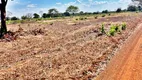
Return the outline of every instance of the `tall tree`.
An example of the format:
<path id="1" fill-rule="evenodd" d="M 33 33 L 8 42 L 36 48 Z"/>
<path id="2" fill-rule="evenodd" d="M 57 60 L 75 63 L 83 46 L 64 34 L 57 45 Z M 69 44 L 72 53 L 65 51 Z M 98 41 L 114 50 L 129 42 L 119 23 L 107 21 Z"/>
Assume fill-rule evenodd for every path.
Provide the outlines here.
<path id="1" fill-rule="evenodd" d="M 53 8 L 48 10 L 48 14 L 50 14 L 50 17 L 55 17 L 55 15 L 57 15 L 59 13 L 57 9 Z"/>
<path id="2" fill-rule="evenodd" d="M 33 14 L 33 18 L 39 18 L 40 17 L 39 14 L 35 13 Z"/>
<path id="3" fill-rule="evenodd" d="M 1 36 L 6 33 L 7 33 L 6 20 L 6 7 L 8 0 L 1 0 L 0 8 L 1 12 L 1 27 L 0 34 L 1 32 L 0 36 Z"/>
<path id="4" fill-rule="evenodd" d="M 79 10 L 80 9 L 76 6 L 70 5 L 72 6 L 69 6 L 66 10 L 66 12 L 69 12 L 71 14 L 77 13 Z"/>

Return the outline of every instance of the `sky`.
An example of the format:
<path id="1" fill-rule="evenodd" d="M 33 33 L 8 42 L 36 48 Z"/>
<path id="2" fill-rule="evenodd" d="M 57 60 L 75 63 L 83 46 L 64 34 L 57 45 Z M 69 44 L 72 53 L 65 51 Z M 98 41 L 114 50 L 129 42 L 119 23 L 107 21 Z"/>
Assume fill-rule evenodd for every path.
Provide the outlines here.
<path id="1" fill-rule="evenodd" d="M 38 13 L 39 15 L 40 11 L 41 11 L 45 13 L 47 13 L 49 9 L 54 8 L 55 8 L 60 12 L 65 12 L 66 8 L 71 5 L 74 5 L 79 7 L 80 11 L 88 12 L 92 12 L 106 10 L 106 9 L 112 11 L 117 9 L 118 8 L 126 9 L 128 5 L 132 3 L 131 0 L 12 0 L 14 1 L 9 0 L 8 2 L 7 9 L 8 12 L 12 12 L 12 15 L 10 16 L 16 16 L 21 17 L 19 16 L 26 15 L 28 13 Z"/>

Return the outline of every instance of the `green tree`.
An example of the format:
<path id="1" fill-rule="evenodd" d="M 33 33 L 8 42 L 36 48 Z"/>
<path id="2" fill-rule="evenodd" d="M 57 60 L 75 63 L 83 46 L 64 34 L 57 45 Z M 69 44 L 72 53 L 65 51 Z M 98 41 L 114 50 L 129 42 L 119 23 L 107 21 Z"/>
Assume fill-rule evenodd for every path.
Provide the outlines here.
<path id="1" fill-rule="evenodd" d="M 118 12 L 118 13 L 122 11 L 121 8 L 119 8 L 115 11 L 117 12 Z"/>
<path id="2" fill-rule="evenodd" d="M 11 17 L 11 20 L 19 20 L 19 18 L 18 18 L 14 16 L 15 17 Z"/>
<path id="3" fill-rule="evenodd" d="M 23 20 L 28 19 L 27 16 L 21 16 L 22 21 Z"/>
<path id="4" fill-rule="evenodd" d="M 58 11 L 57 9 L 53 8 L 48 10 L 48 14 L 50 14 L 50 17 L 57 17 L 59 12 Z"/>
<path id="5" fill-rule="evenodd" d="M 102 13 L 108 13 L 108 10 L 103 10 Z"/>
<path id="6" fill-rule="evenodd" d="M 133 5 L 129 5 L 127 9 L 127 11 L 137 11 L 139 9 L 137 7 Z"/>
<path id="7" fill-rule="evenodd" d="M 33 18 L 39 18 L 40 17 L 39 14 L 35 13 L 33 14 Z"/>
<path id="8" fill-rule="evenodd" d="M 69 12 L 70 14 L 74 14 L 78 12 L 79 10 L 80 9 L 76 6 L 70 5 L 72 6 L 69 6 L 66 10 L 66 12 Z"/>

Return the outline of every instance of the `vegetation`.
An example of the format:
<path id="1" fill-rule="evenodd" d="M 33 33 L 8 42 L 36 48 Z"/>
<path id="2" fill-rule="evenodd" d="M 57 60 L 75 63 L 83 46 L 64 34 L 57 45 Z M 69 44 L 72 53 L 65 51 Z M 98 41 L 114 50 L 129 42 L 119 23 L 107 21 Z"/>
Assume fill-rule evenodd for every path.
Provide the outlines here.
<path id="1" fill-rule="evenodd" d="M 138 11 L 138 7 L 134 6 L 135 5 L 130 5 L 127 9 L 127 11 Z"/>
<path id="2" fill-rule="evenodd" d="M 103 14 L 102 17 L 105 17 L 107 15 Z"/>
<path id="3" fill-rule="evenodd" d="M 69 13 L 74 15 L 76 13 L 80 10 L 79 9 L 77 6 L 70 5 L 72 6 L 69 6 L 66 10 L 66 12 L 70 12 Z"/>
<path id="4" fill-rule="evenodd" d="M 40 18 L 40 15 L 36 13 L 33 14 L 34 17 L 32 18 Z"/>
<path id="5" fill-rule="evenodd" d="M 105 34 L 104 24 L 102 24 L 101 29 L 101 33 L 104 34 Z"/>
<path id="6" fill-rule="evenodd" d="M 122 26 L 122 30 L 126 30 L 126 23 L 123 23 Z"/>
<path id="7" fill-rule="evenodd" d="M 121 8 L 119 8 L 115 11 L 118 13 L 122 11 Z"/>

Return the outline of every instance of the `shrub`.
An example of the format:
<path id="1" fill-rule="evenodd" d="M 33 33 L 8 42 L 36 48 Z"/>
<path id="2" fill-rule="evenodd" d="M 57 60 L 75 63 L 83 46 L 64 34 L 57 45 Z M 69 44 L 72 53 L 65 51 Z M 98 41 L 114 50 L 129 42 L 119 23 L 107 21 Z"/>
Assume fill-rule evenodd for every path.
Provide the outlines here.
<path id="1" fill-rule="evenodd" d="M 126 30 L 126 23 L 123 23 L 122 26 L 122 30 Z"/>
<path id="2" fill-rule="evenodd" d="M 50 23 L 49 24 L 49 25 L 53 25 L 53 22 L 52 22 Z"/>
<path id="3" fill-rule="evenodd" d="M 102 17 L 105 17 L 107 15 L 103 14 Z"/>
<path id="4" fill-rule="evenodd" d="M 75 19 L 78 20 L 78 18 Z"/>
<path id="5" fill-rule="evenodd" d="M 111 14 L 108 14 L 108 16 L 111 16 Z"/>
<path id="6" fill-rule="evenodd" d="M 80 17 L 79 20 L 84 20 L 84 18 L 82 17 Z"/>
<path id="7" fill-rule="evenodd" d="M 96 19 L 99 17 L 97 16 L 93 17 Z"/>
<path id="8" fill-rule="evenodd" d="M 120 31 L 119 30 L 119 25 L 113 25 L 112 24 L 111 29 L 115 29 L 116 32 Z"/>
<path id="9" fill-rule="evenodd" d="M 102 24 L 101 31 L 102 34 L 105 34 L 104 24 Z"/>
<path id="10" fill-rule="evenodd" d="M 109 34 L 112 36 L 114 36 L 116 32 L 116 30 L 114 29 L 110 29 Z"/>
<path id="11" fill-rule="evenodd" d="M 83 18 L 86 19 L 87 19 L 87 17 Z"/>

